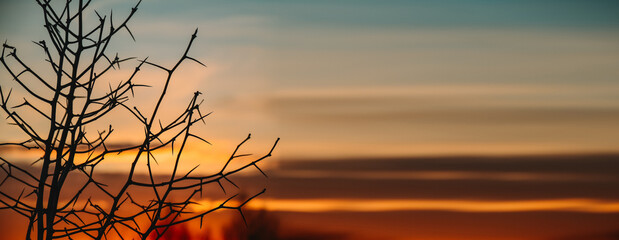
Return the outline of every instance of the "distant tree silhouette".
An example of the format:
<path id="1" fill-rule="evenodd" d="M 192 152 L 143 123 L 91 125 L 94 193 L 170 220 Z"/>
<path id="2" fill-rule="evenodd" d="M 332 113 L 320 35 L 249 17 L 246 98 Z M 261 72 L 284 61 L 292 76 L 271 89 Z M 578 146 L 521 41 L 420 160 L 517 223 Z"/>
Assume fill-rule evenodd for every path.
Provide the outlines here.
<path id="1" fill-rule="evenodd" d="M 182 154 L 191 138 L 209 144 L 204 138 L 194 134 L 194 125 L 203 121 L 208 115 L 201 112 L 200 92 L 196 92 L 172 120 L 163 120 L 161 106 L 174 76 L 181 64 L 188 61 L 205 65 L 188 54 L 198 30 L 193 33 L 182 55 L 173 66 L 163 66 L 144 59 L 138 60 L 132 73 L 115 85 L 102 78 L 134 58 L 121 58 L 118 54 L 110 55 L 108 49 L 111 40 L 122 30 L 134 36 L 127 25 L 138 9 L 139 1 L 131 10 L 127 17 L 115 22 L 111 11 L 107 16 L 94 11 L 99 21 L 92 23 L 86 21 L 90 0 L 67 0 L 63 3 L 53 3 L 49 0 L 36 0 L 42 11 L 48 41 L 34 42 L 45 54 L 44 64 L 48 65 L 53 75 L 42 74 L 19 57 L 17 49 L 5 42 L 2 47 L 0 61 L 13 79 L 21 88 L 26 97 L 13 104 L 12 89 L 0 88 L 0 107 L 6 114 L 9 122 L 19 128 L 24 135 L 24 141 L 1 143 L 3 147 L 11 146 L 41 153 L 41 158 L 32 160 L 33 167 L 24 166 L 14 159 L 6 159 L 0 155 L 0 163 L 3 173 L 0 183 L 0 209 L 9 209 L 26 218 L 28 223 L 25 239 L 99 239 L 122 238 L 128 233 L 145 240 L 154 232 L 160 235 L 159 240 L 175 225 L 197 219 L 201 221 L 205 215 L 219 209 L 236 209 L 242 214 L 242 208 L 248 201 L 261 194 L 264 190 L 237 204 L 232 204 L 231 197 L 211 209 L 195 212 L 190 209 L 206 185 L 217 185 L 225 192 L 223 183 L 237 185 L 229 179 L 230 175 L 252 168 L 259 169 L 257 163 L 271 156 L 279 138 L 266 154 L 238 167 L 231 167 L 230 161 L 248 155 L 236 153 L 251 137 L 249 136 L 241 142 L 216 174 L 205 176 L 179 170 Z M 138 129 L 144 129 L 141 142 L 127 146 L 116 146 L 108 140 L 115 130 L 111 124 L 104 129 L 96 129 L 110 112 L 123 110 L 129 117 L 139 121 Z M 164 75 L 164 84 L 150 108 L 129 105 L 135 89 L 149 86 L 135 82 L 136 76 L 147 67 L 161 70 Z M 101 163 L 111 156 L 120 153 L 131 154 L 130 165 L 117 187 L 109 185 L 97 175 Z M 174 164 L 165 178 L 157 177 L 152 170 L 157 150 L 166 150 L 169 146 L 174 157 Z M 135 171 L 138 165 L 146 166 L 148 177 L 141 179 Z M 102 202 L 91 198 L 93 191 L 106 200 Z M 34 124 L 41 119 L 45 121 L 46 127 Z"/>
<path id="2" fill-rule="evenodd" d="M 259 210 L 247 210 L 244 215 L 245 215 L 246 219 L 234 218 L 229 225 L 225 226 L 223 230 L 223 236 L 225 240 L 278 240 L 282 239 L 279 235 L 279 219 L 265 210 L 264 208 Z"/>
<path id="3" fill-rule="evenodd" d="M 244 211 L 243 218 L 238 217 L 232 218 L 228 224 L 223 227 L 222 232 L 222 236 L 224 240 L 345 240 L 349 237 L 341 234 L 323 233 L 315 229 L 301 231 L 288 229 L 280 223 L 283 223 L 276 213 L 271 212 L 264 208 L 256 209 L 255 208 Z M 248 197 L 242 193 L 239 196 L 240 199 L 245 199 Z"/>
<path id="4" fill-rule="evenodd" d="M 325 233 L 317 229 L 306 230 L 308 229 L 300 230 L 286 229 L 286 226 L 281 225 L 282 221 L 276 214 L 265 209 L 247 209 L 244 213 L 246 219 L 234 218 L 223 229 L 223 239 L 226 240 L 344 240 L 351 239 L 346 234 L 332 233 Z"/>
<path id="5" fill-rule="evenodd" d="M 193 234 L 188 223 L 182 223 L 180 224 L 172 225 L 165 231 L 157 229 L 151 233 L 148 239 L 153 240 L 157 239 L 160 240 L 211 240 L 211 236 L 209 232 L 205 230 L 200 230 L 197 234 Z"/>
<path id="6" fill-rule="evenodd" d="M 263 208 L 258 209 L 250 208 L 243 211 L 244 218 L 237 216 L 233 216 L 221 229 L 221 236 L 215 237 L 215 239 L 230 240 L 345 240 L 352 239 L 347 234 L 323 232 L 319 229 L 295 229 L 282 225 L 282 221 L 276 213 L 267 210 Z M 198 230 L 185 223 L 172 226 L 169 230 L 162 234 L 155 232 L 151 233 L 150 239 L 171 240 L 209 240 L 213 238 L 210 231 L 206 230 Z M 245 199 L 245 195 L 241 194 L 239 199 Z"/>

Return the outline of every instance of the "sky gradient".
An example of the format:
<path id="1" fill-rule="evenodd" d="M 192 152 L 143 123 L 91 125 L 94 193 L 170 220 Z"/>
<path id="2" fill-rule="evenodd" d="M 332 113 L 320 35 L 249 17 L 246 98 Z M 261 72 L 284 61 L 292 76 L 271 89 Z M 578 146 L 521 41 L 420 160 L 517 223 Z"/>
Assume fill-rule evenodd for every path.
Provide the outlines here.
<path id="1" fill-rule="evenodd" d="M 206 130 L 218 149 L 224 152 L 251 131 L 264 145 L 277 136 L 284 138 L 279 154 L 285 158 L 311 157 L 392 156 L 427 155 L 546 153 L 613 151 L 619 142 L 619 130 L 614 123 L 619 119 L 618 83 L 619 69 L 619 18 L 615 13 L 619 7 L 615 1 L 443 1 L 439 3 L 428 1 L 314 1 L 308 3 L 281 1 L 177 1 L 145 1 L 131 25 L 137 42 L 131 41 L 128 34 L 117 40 L 113 49 L 127 56 L 145 57 L 164 64 L 173 62 L 195 28 L 199 28 L 199 37 L 192 53 L 209 67 L 186 65 L 171 96 L 172 105 L 183 104 L 194 89 L 206 93 L 207 109 L 214 111 Z M 40 22 L 37 6 L 21 1 L 9 1 L 2 15 L 0 36 L 16 46 L 24 45 L 20 51 L 33 57 L 38 52 L 26 40 L 41 39 Z M 95 1 L 93 8 L 123 13 L 134 3 L 123 1 Z M 150 82 L 160 74 L 154 70 L 143 78 Z M 136 99 L 136 106 L 149 101 Z"/>
<path id="2" fill-rule="evenodd" d="M 205 111 L 213 111 L 199 131 L 213 146 L 190 144 L 184 157 L 202 165 L 199 171 L 208 172 L 225 160 L 236 145 L 251 132 L 253 141 L 243 152 L 264 154 L 278 136 L 282 139 L 273 156 L 264 166 L 271 178 L 249 174 L 237 177 L 252 190 L 267 185 L 267 195 L 255 202 L 254 209 L 266 208 L 281 220 L 283 232 L 313 231 L 327 239 L 536 239 L 543 240 L 616 239 L 619 220 L 618 170 L 619 116 L 619 1 L 504 0 L 434 1 L 290 1 L 276 0 L 254 1 L 144 0 L 129 25 L 137 41 L 124 32 L 109 48 L 123 57 L 137 56 L 166 66 L 175 63 L 196 27 L 199 33 L 190 55 L 207 64 L 206 68 L 193 64 L 182 65 L 161 108 L 168 113 L 184 105 L 196 90 L 205 94 Z M 42 71 L 46 66 L 31 41 L 45 39 L 39 7 L 30 1 L 8 0 L 0 4 L 0 40 L 17 47 L 24 59 Z M 111 138 L 119 147 L 136 141 L 141 132 L 125 111 L 108 116 L 118 133 Z M 124 18 L 136 1 L 93 1 L 92 8 Z M 101 167 L 111 180 L 130 164 L 120 154 Z M 137 81 L 161 88 L 164 74 L 153 68 L 142 71 Z M 0 141 L 22 140 L 17 129 L 0 120 Z M 137 89 L 133 106 L 152 105 L 152 91 Z M 1 156 L 29 160 L 38 155 L 1 147 Z M 0 73 L 1 86 L 13 87 L 16 97 L 24 94 L 3 69 Z M 160 155 L 157 174 L 164 174 L 172 164 L 172 156 Z M 135 63 L 128 63 L 126 67 L 109 75 L 125 78 Z M 30 121 L 43 128 L 42 120 L 34 117 Z M 190 170 L 194 165 L 181 166 Z"/>

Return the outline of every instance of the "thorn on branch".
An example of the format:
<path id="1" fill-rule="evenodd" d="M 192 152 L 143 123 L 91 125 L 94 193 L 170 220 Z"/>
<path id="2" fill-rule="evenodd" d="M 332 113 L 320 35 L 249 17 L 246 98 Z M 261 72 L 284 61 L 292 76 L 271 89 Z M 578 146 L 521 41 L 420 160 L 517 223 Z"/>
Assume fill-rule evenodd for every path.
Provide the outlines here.
<path id="1" fill-rule="evenodd" d="M 99 19 L 100 22 L 103 22 L 104 20 L 103 16 L 102 18 L 101 15 L 97 12 L 99 11 L 94 10 L 95 13 Z"/>
<path id="2" fill-rule="evenodd" d="M 227 194 L 225 189 L 221 182 L 221 179 L 218 179 L 217 182 L 220 187 L 225 195 L 226 194 Z"/>
<path id="3" fill-rule="evenodd" d="M 198 29 L 197 27 L 192 35 L 192 39 L 195 39 L 197 36 Z"/>
<path id="4" fill-rule="evenodd" d="M 205 64 L 194 58 L 189 56 L 186 56 L 186 58 L 187 58 L 203 66 L 203 67 L 207 67 Z"/>
<path id="5" fill-rule="evenodd" d="M 268 178 L 267 174 L 260 168 L 258 167 L 256 163 L 252 163 L 253 166 L 258 170 L 267 178 Z"/>
<path id="6" fill-rule="evenodd" d="M 196 135 L 189 133 L 187 134 L 190 136 L 196 138 L 210 145 L 212 145 L 210 142 Z"/>

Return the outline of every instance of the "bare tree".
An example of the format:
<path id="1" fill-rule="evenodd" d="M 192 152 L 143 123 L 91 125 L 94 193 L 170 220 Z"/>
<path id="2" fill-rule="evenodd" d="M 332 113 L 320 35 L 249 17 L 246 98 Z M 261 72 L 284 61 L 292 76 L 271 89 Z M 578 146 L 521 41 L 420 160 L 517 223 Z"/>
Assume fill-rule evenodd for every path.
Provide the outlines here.
<path id="1" fill-rule="evenodd" d="M 180 113 L 170 120 L 162 120 L 161 107 L 174 75 L 181 64 L 189 61 L 205 65 L 188 54 L 197 33 L 196 29 L 179 60 L 172 66 L 167 67 L 142 59 L 137 61 L 131 74 L 114 86 L 102 85 L 103 76 L 134 59 L 108 54 L 108 45 L 120 31 L 126 31 L 133 38 L 128 23 L 138 9 L 139 1 L 128 15 L 120 21 L 113 21 L 113 14 L 101 15 L 94 10 L 98 22 L 90 23 L 86 21 L 90 0 L 67 1 L 59 5 L 48 0 L 36 0 L 42 10 L 49 41 L 34 42 L 43 52 L 53 75 L 42 75 L 20 58 L 15 47 L 4 42 L 0 61 L 27 97 L 13 105 L 12 90 L 0 88 L 0 107 L 8 116 L 8 121 L 20 129 L 26 137 L 20 141 L 0 144 L 4 147 L 10 146 L 40 152 L 42 156 L 33 160 L 31 166 L 26 166 L 13 159 L 0 158 L 0 166 L 3 171 L 0 186 L 19 191 L 0 190 L 0 206 L 24 216 L 28 223 L 26 239 L 86 238 L 97 239 L 124 238 L 128 233 L 145 240 L 152 232 L 160 235 L 173 225 L 199 219 L 201 225 L 204 216 L 219 209 L 235 209 L 243 216 L 242 208 L 246 203 L 264 192 L 264 190 L 241 202 L 232 201 L 235 195 L 206 210 L 196 211 L 191 209 L 206 186 L 216 186 L 225 192 L 225 185 L 237 185 L 228 177 L 253 167 L 264 174 L 256 164 L 271 156 L 279 138 L 266 154 L 233 167 L 232 160 L 249 155 L 237 151 L 250 139 L 250 135 L 238 145 L 219 171 L 207 176 L 178 170 L 189 139 L 196 139 L 210 145 L 204 138 L 194 134 L 194 124 L 203 122 L 208 115 L 201 112 L 200 92 L 195 92 L 184 109 L 177 109 Z M 115 146 L 109 140 L 115 129 L 111 126 L 87 133 L 114 111 L 122 111 L 139 122 L 144 131 L 141 142 L 128 146 Z M 151 67 L 165 72 L 163 89 L 158 90 L 157 99 L 149 114 L 142 108 L 130 105 L 135 89 L 149 86 L 135 82 L 141 68 Z M 113 187 L 96 175 L 107 156 L 131 153 L 130 166 L 120 183 Z M 159 177 L 152 171 L 157 149 L 171 151 L 174 158 L 173 168 L 165 178 Z M 45 119 L 47 126 L 33 126 L 33 118 Z M 148 171 L 140 178 L 136 170 L 140 164 Z M 94 201 L 93 194 L 99 194 L 104 201 Z"/>

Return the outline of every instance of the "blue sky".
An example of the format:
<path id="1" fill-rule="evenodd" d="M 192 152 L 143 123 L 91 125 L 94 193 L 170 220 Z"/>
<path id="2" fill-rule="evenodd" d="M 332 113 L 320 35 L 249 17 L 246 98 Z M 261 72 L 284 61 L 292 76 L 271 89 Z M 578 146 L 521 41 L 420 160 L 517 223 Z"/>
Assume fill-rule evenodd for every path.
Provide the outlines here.
<path id="1" fill-rule="evenodd" d="M 452 1 L 188 1 L 172 2 L 160 1 L 150 8 L 153 14 L 168 16 L 183 12 L 187 18 L 197 16 L 214 17 L 233 14 L 254 14 L 278 17 L 283 25 L 290 24 L 343 26 L 390 27 L 406 26 L 433 27 L 537 27 L 602 27 L 617 28 L 619 18 L 615 14 L 619 4 L 615 1 L 560 1 L 556 0 L 534 1 L 527 0 L 521 1 L 500 0 L 496 1 Z"/>

